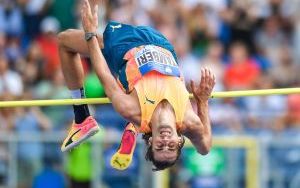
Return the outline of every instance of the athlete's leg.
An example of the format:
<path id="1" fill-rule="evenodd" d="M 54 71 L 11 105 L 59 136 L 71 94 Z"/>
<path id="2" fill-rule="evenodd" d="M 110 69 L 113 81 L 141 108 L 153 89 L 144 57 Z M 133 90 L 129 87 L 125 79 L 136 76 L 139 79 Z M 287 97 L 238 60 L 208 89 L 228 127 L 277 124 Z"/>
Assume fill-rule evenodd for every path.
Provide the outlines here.
<path id="1" fill-rule="evenodd" d="M 67 49 L 68 51 L 80 53 L 81 54 L 88 55 L 88 49 L 87 44 L 84 38 L 84 32 L 83 30 L 75 29 L 68 29 L 58 34 L 59 45 Z M 97 34 L 97 37 L 100 49 L 101 48 L 103 48 L 103 38 L 101 34 Z"/>
<path id="2" fill-rule="evenodd" d="M 87 52 L 87 47 L 83 37 L 84 33 L 79 30 L 68 30 L 63 32 L 58 35 L 59 45 L 59 51 L 62 69 L 65 79 L 67 86 L 71 91 L 72 98 L 84 98 L 84 91 L 83 87 L 84 75 L 83 68 L 81 62 L 80 56 L 78 52 L 84 53 Z M 88 107 L 85 103 L 82 105 L 73 105 L 75 117 L 75 122 L 72 126 L 70 131 L 62 146 L 62 151 L 66 151 L 74 147 L 82 142 L 97 132 L 98 132 L 99 128 L 96 121 L 90 115 Z"/>
<path id="3" fill-rule="evenodd" d="M 58 34 L 59 47 L 59 51 L 61 60 L 62 69 L 68 88 L 72 90 L 81 88 L 83 85 L 83 81 L 84 77 L 83 68 L 81 62 L 79 53 L 80 54 L 88 55 L 88 48 L 86 42 L 84 38 L 84 31 L 80 30 L 73 29 L 69 29 L 67 30 L 62 32 Z M 102 36 L 98 35 L 98 42 L 99 40 L 100 47 L 102 47 L 103 39 L 102 41 Z"/>

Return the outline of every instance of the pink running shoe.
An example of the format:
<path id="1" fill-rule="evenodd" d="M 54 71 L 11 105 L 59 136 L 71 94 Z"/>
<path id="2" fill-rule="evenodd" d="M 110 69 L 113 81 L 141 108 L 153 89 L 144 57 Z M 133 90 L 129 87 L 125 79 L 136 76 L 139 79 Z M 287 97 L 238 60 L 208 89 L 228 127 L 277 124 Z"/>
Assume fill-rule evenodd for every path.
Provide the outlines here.
<path id="1" fill-rule="evenodd" d="M 99 127 L 95 119 L 91 116 L 89 116 L 80 124 L 73 123 L 67 137 L 64 141 L 61 147 L 61 151 L 63 152 L 68 151 L 73 148 L 80 144 L 87 139 L 95 134 L 99 131 Z"/>

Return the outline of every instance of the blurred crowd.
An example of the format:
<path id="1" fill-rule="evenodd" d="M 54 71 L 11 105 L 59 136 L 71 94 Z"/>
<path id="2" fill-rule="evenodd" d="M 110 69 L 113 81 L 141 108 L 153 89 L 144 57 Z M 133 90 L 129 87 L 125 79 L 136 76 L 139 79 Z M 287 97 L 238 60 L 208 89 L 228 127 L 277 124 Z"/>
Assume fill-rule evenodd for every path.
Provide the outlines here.
<path id="1" fill-rule="evenodd" d="M 161 31 L 171 42 L 174 46 L 178 56 L 178 61 L 184 76 L 188 88 L 191 79 L 199 83 L 201 67 L 209 67 L 216 75 L 217 83 L 214 91 L 258 89 L 300 87 L 300 1 L 295 0 L 144 0 L 103 0 L 99 12 L 99 32 L 103 31 L 108 20 L 115 20 L 125 23 L 151 26 Z M 64 79 L 61 71 L 56 34 L 61 31 L 70 28 L 80 28 L 79 0 L 0 0 L 0 100 L 53 99 L 70 98 L 70 94 L 64 83 Z M 291 95 L 287 96 L 272 96 L 226 99 L 212 99 L 210 106 L 210 115 L 214 134 L 249 134 L 257 136 L 278 136 L 300 133 L 300 95 Z M 13 132 L 17 134 L 51 132 L 66 130 L 73 117 L 71 107 L 31 107 L 29 108 L 0 108 L 1 133 Z M 108 129 L 113 127 L 120 132 L 124 121 L 118 119 L 110 106 L 94 107 L 95 116 L 99 118 L 100 123 Z M 42 157 L 42 145 L 37 143 L 19 145 L 18 156 L 23 160 L 32 161 Z M 92 73 L 92 68 L 88 59 L 83 58 L 82 62 L 87 76 Z M 0 159 L 6 160 L 5 152 L 1 152 Z M 38 165 L 34 162 L 31 169 L 39 169 Z M 23 172 L 29 169 L 24 163 Z M 0 162 L 0 173 L 4 168 Z M 27 150 L 34 150 L 35 156 Z M 6 149 L 0 146 L 1 151 Z"/>

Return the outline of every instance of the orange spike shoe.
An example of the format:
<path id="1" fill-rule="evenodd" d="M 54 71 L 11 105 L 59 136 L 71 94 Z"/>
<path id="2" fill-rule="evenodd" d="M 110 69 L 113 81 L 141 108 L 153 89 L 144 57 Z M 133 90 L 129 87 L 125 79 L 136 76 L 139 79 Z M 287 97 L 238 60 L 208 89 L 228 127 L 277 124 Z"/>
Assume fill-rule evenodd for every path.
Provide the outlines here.
<path id="1" fill-rule="evenodd" d="M 124 170 L 128 168 L 132 161 L 133 154 L 136 146 L 136 141 L 138 133 L 136 129 L 132 123 L 129 123 L 126 127 L 123 133 L 122 138 L 118 151 L 112 156 L 111 161 L 110 163 L 112 167 L 118 170 Z"/>
<path id="2" fill-rule="evenodd" d="M 68 151 L 73 148 L 80 144 L 95 134 L 99 131 L 99 127 L 95 119 L 91 116 L 89 116 L 80 124 L 73 123 L 67 137 L 64 141 L 61 147 L 61 151 L 63 152 Z"/>

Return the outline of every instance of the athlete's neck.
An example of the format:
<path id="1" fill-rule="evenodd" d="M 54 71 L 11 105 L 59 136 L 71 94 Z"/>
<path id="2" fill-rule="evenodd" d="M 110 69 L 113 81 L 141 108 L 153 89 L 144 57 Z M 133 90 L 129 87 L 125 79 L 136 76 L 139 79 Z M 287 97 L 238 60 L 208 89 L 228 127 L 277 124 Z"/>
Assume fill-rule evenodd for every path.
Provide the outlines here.
<path id="1" fill-rule="evenodd" d="M 152 134 L 158 133 L 159 134 L 161 128 L 169 127 L 170 128 L 172 132 L 176 132 L 176 122 L 175 113 L 171 105 L 167 100 L 164 100 L 159 103 L 154 111 L 150 122 L 151 124 Z"/>

